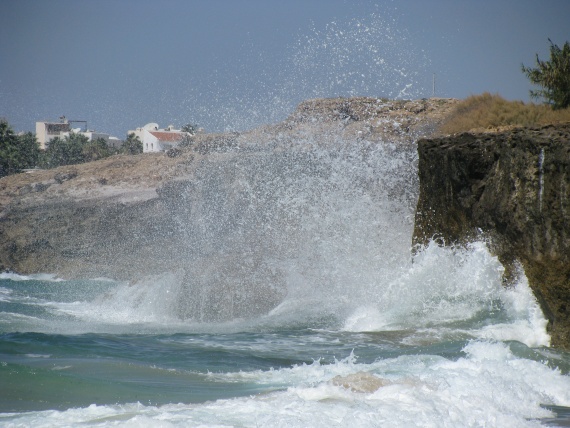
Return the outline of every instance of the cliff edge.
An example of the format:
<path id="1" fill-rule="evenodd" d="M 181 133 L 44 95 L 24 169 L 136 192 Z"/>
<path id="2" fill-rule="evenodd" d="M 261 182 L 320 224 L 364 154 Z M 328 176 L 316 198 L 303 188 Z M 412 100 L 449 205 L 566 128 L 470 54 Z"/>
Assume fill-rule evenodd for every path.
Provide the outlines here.
<path id="1" fill-rule="evenodd" d="M 507 285 L 516 278 L 520 263 L 549 323 L 548 327 L 553 346 L 570 349 L 570 123 L 526 129 L 521 128 L 498 132 L 467 133 L 431 139 L 423 139 L 418 142 L 420 192 L 415 218 L 414 243 L 424 244 L 434 237 L 442 237 L 446 244 L 463 243 L 475 239 L 487 239 L 491 248 L 505 266 L 505 281 Z"/>

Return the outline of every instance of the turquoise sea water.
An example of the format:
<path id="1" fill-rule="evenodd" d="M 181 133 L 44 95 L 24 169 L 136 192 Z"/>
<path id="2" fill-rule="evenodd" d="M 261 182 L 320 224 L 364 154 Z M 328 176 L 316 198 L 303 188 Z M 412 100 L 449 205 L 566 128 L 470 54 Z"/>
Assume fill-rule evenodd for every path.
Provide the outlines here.
<path id="1" fill-rule="evenodd" d="M 136 314 L 143 305 L 140 300 L 122 301 L 123 315 L 109 309 L 129 285 L 106 280 L 61 281 L 48 277 L 25 277 L 4 273 L 0 281 L 0 426 L 10 426 L 282 426 L 567 426 L 570 401 L 570 355 L 549 348 L 544 321 L 525 282 L 510 290 L 502 289 L 500 278 L 491 276 L 470 287 L 474 293 L 462 301 L 445 285 L 417 291 L 438 305 L 416 307 L 412 297 L 400 302 L 406 316 L 383 313 L 365 305 L 343 313 L 308 311 L 298 301 L 262 317 L 215 324 L 185 322 L 169 317 L 157 302 L 153 314 Z M 436 247 L 427 248 L 427 255 L 409 267 L 411 276 L 436 255 L 439 261 L 461 259 L 459 264 L 446 266 L 457 276 L 468 265 L 474 278 L 499 267 L 496 260 L 486 252 L 484 245 L 476 245 L 460 254 Z M 147 296 L 152 296 L 153 284 L 149 282 Z"/>

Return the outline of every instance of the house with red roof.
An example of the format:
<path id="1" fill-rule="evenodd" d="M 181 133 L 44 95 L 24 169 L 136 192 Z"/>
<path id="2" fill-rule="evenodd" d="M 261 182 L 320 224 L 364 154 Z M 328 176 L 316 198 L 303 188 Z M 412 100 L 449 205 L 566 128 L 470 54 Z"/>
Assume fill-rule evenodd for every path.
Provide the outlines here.
<path id="1" fill-rule="evenodd" d="M 132 131 L 128 131 L 128 135 L 132 133 L 140 139 L 143 144 L 143 153 L 159 152 L 163 152 L 176 147 L 183 141 L 191 136 L 192 134 L 175 128 L 171 125 L 163 129 L 159 129 L 158 123 L 149 123 L 142 127 Z"/>

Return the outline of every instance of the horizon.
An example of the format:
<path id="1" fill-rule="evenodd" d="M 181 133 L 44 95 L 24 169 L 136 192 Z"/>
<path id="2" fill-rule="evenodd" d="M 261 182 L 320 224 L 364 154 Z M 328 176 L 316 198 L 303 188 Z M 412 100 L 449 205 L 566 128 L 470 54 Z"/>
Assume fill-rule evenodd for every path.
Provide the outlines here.
<path id="1" fill-rule="evenodd" d="M 162 128 L 172 124 L 178 128 L 194 122 L 208 132 L 239 131 L 283 120 L 304 99 L 361 96 L 413 99 L 436 97 L 461 99 L 488 91 L 510 100 L 530 101 L 529 92 L 533 87 L 520 70 L 520 65 L 534 66 L 536 53 L 542 59 L 549 59 L 549 38 L 560 46 L 570 38 L 566 22 L 570 12 L 570 2 L 555 0 L 544 2 L 505 0 L 494 3 L 439 1 L 426 4 L 419 0 L 389 1 L 322 0 L 281 2 L 216 0 L 212 2 L 171 0 L 164 2 L 126 0 L 121 2 L 103 0 L 96 2 L 21 0 L 7 0 L 0 21 L 0 55 L 8 59 L 0 70 L 0 113 L 16 132 L 35 131 L 35 121 L 55 121 L 61 116 L 88 121 L 89 128 L 124 139 L 128 131 L 154 121 Z M 435 95 L 432 86 L 435 74 Z"/>

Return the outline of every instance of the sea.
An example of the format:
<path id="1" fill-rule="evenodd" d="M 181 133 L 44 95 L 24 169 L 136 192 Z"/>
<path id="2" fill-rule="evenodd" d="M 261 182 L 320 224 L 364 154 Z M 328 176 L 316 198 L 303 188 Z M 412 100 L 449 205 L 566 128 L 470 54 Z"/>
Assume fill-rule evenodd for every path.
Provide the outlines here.
<path id="1" fill-rule="evenodd" d="M 244 279 L 262 263 L 268 268 L 255 274 L 256 284 L 276 277 L 263 272 L 278 271 L 285 289 L 278 303 L 261 312 L 242 311 L 222 320 L 177 310 L 184 301 L 205 290 L 185 287 L 186 276 L 166 271 L 128 282 L 110 278 L 62 279 L 53 274 L 21 275 L 11 272 L 0 273 L 0 426 L 5 427 L 172 427 L 515 427 L 570 426 L 570 354 L 551 347 L 547 324 L 521 267 L 516 284 L 503 285 L 503 267 L 482 239 L 463 246 L 445 246 L 437 239 L 422 247 L 412 247 L 413 217 L 417 195 L 416 146 L 402 150 L 397 144 L 359 141 L 328 146 L 301 141 L 287 149 L 301 152 L 306 166 L 296 171 L 300 156 L 287 158 L 290 173 L 270 179 L 273 152 L 268 149 L 263 162 L 230 161 L 209 168 L 200 185 L 204 188 L 226 164 L 239 177 L 240 195 L 252 206 L 241 204 L 239 221 L 206 236 L 217 241 L 230 234 L 238 260 L 248 269 L 236 269 L 233 291 L 255 300 Z M 224 271 L 224 290 L 232 286 L 232 272 Z M 216 269 L 209 269 L 204 274 L 214 284 Z"/>

